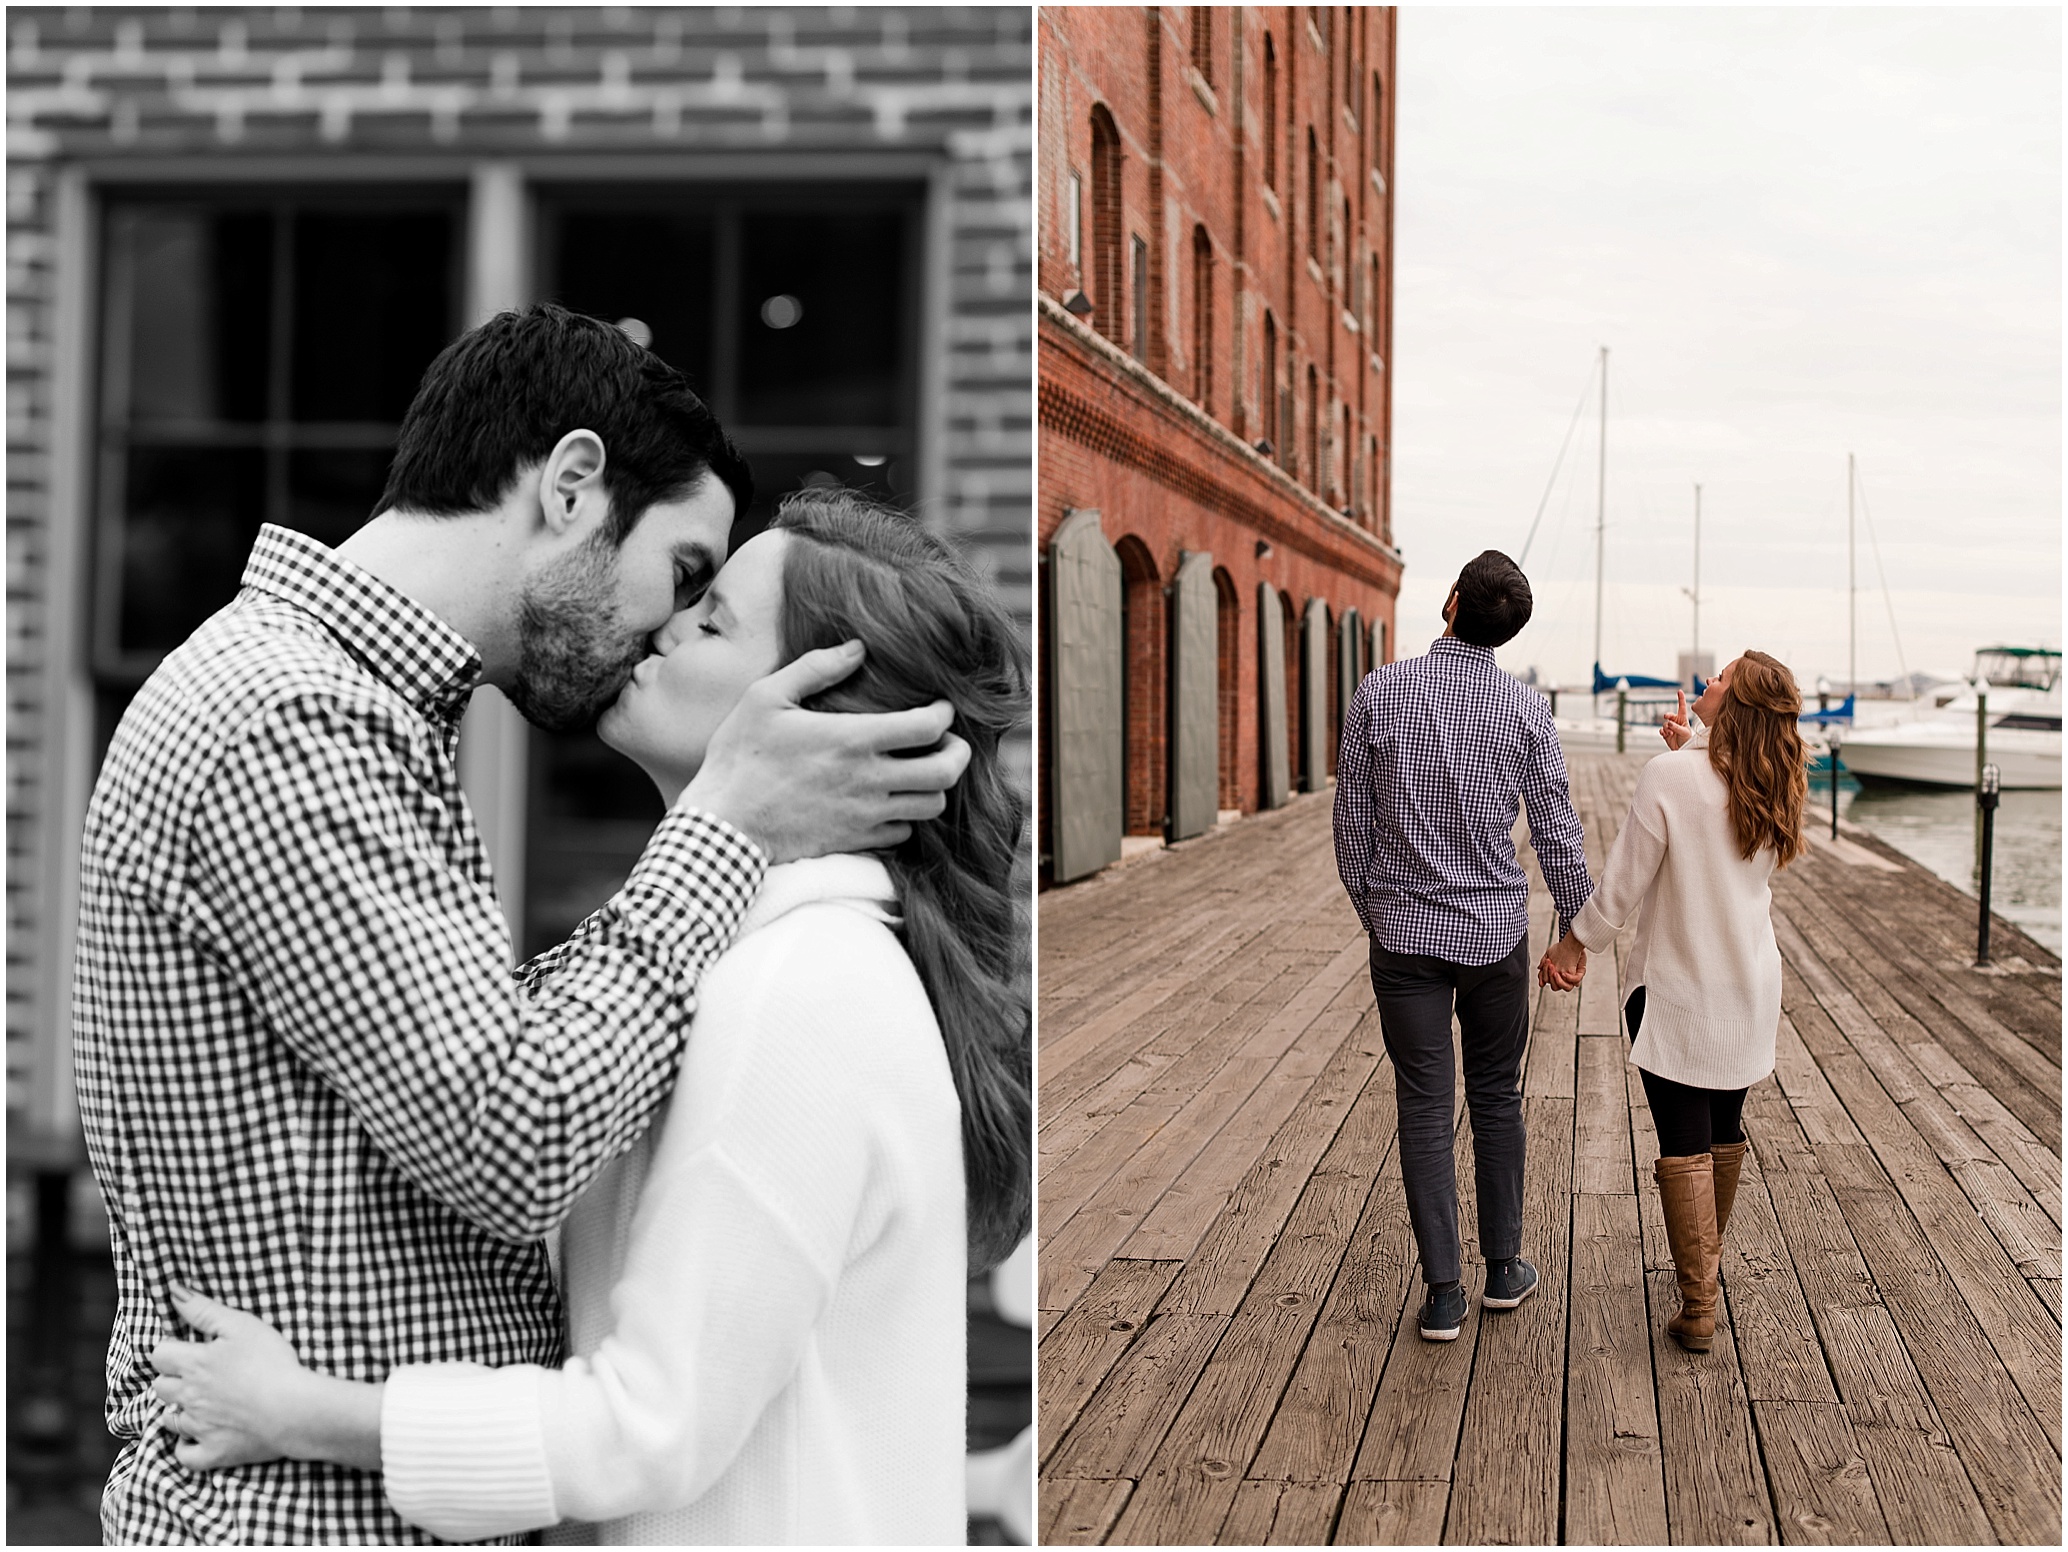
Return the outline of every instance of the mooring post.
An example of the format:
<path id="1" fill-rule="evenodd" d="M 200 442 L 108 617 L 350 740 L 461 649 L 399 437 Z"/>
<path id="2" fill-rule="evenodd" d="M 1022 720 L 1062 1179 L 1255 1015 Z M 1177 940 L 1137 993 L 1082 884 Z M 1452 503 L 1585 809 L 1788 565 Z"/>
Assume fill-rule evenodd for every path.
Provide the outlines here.
<path id="1" fill-rule="evenodd" d="M 1841 775 L 1841 738 L 1834 724 L 1828 729 L 1830 762 L 1831 796 L 1831 838 L 1835 843 L 1839 837 L 1839 786 Z"/>
<path id="2" fill-rule="evenodd" d="M 1980 904 L 1977 965 L 1987 965 L 1989 961 L 1990 907 L 1993 840 L 1993 816 L 2000 799 L 2000 769 L 1994 764 L 1984 764 L 1977 787 L 1978 820 L 1980 825 L 1979 896 Z"/>
<path id="3" fill-rule="evenodd" d="M 1629 687 L 1627 678 L 1619 678 L 1617 682 L 1617 724 L 1616 747 L 1618 753 L 1623 754 L 1626 748 L 1627 695 Z"/>

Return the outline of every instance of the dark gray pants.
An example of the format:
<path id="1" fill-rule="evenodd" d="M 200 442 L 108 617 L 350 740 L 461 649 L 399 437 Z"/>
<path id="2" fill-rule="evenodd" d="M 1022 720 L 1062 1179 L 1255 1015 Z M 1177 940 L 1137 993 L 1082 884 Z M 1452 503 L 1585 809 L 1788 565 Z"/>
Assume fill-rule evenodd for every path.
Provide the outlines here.
<path id="1" fill-rule="evenodd" d="M 1465 966 L 1429 956 L 1397 954 L 1372 941 L 1371 975 L 1387 1050 L 1395 1071 L 1399 1146 L 1404 1189 L 1426 1283 L 1458 1281 L 1461 1275 L 1454 1153 L 1454 1065 L 1451 1032 L 1453 1009 L 1460 1029 L 1466 1097 L 1472 1127 L 1480 1244 L 1487 1261 L 1519 1255 L 1525 1138 L 1520 1078 L 1528 1031 L 1529 960 L 1527 934 L 1507 956 L 1488 966 Z"/>

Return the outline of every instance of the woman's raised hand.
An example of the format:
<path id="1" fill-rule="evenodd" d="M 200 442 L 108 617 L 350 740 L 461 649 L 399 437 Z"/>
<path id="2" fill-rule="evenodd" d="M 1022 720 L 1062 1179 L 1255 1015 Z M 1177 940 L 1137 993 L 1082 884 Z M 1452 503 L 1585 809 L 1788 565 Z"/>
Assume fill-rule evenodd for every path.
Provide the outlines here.
<path id="1" fill-rule="evenodd" d="M 188 1469 L 211 1470 L 290 1456 L 295 1394 L 308 1375 L 286 1338 L 260 1318 L 173 1284 L 171 1297 L 179 1316 L 209 1340 L 160 1342 L 149 1356 L 159 1375 L 152 1390 L 166 1404 L 165 1423 L 181 1436 L 175 1456 Z"/>
<path id="2" fill-rule="evenodd" d="M 1677 695 L 1677 709 L 1663 719 L 1659 732 L 1670 750 L 1677 750 L 1685 745 L 1692 737 L 1692 730 L 1689 723 L 1686 690 L 1678 690 Z"/>

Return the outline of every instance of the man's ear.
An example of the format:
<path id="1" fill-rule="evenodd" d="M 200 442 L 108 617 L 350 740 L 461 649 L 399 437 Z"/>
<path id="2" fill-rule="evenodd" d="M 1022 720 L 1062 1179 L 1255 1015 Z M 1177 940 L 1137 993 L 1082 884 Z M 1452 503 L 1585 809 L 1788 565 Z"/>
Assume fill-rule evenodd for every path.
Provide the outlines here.
<path id="1" fill-rule="evenodd" d="M 1454 623 L 1454 617 L 1458 601 L 1458 593 L 1455 587 L 1449 593 L 1441 612 L 1447 626 Z"/>
<path id="2" fill-rule="evenodd" d="M 541 523 L 547 531 L 558 536 L 600 519 L 605 509 L 602 475 L 607 461 L 603 441 L 594 431 L 578 428 L 563 435 L 541 467 L 538 482 Z"/>

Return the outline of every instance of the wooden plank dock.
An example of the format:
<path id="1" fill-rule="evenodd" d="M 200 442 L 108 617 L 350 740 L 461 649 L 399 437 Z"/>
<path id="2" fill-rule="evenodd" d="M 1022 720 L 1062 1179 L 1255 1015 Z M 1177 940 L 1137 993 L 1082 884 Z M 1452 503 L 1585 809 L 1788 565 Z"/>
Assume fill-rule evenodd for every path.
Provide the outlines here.
<path id="1" fill-rule="evenodd" d="M 2057 1544 L 2061 1535 L 2061 988 L 2059 959 L 1998 918 L 1990 971 L 1974 968 L 1974 903 L 1864 833 L 1849 829 L 1776 877 L 1775 918 L 1786 969 L 1776 1071 L 1747 1097 L 1748 1160 L 1725 1248 L 1719 1334 L 1709 1356 L 1684 1354 L 1663 1329 L 1678 1301 L 1650 1168 L 1656 1141 L 1619 1021 L 1624 954 L 1597 956 L 1579 994 L 1538 993 L 1523 1086 L 1528 1135 L 1523 1244 L 1544 1282 L 1519 1310 L 1480 1315 L 1468 1127 L 1460 1094 L 1458 1155 L 1470 1314 L 1458 1342 L 1423 1343 L 1414 1329 L 1421 1289 L 1396 1156 L 1393 1082 L 1367 977 L 1365 941 L 1335 876 L 1326 792 L 1046 895 L 1040 900 L 1040 1539 L 1054 1544 L 1748 1543 Z M 1596 872 L 1622 820 L 1643 756 L 1573 755 L 1572 784 Z M 1553 913 L 1526 847 L 1533 942 L 1546 942 Z"/>

